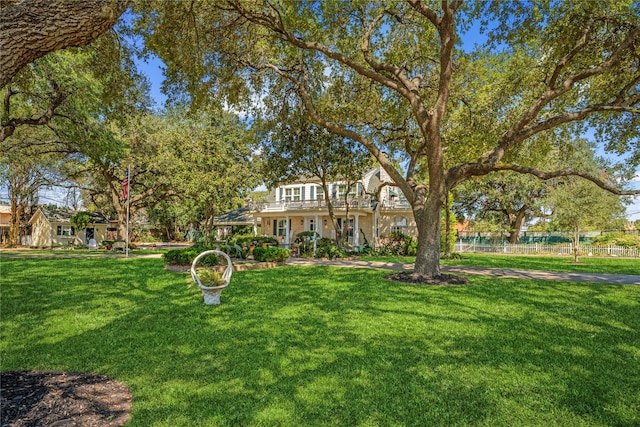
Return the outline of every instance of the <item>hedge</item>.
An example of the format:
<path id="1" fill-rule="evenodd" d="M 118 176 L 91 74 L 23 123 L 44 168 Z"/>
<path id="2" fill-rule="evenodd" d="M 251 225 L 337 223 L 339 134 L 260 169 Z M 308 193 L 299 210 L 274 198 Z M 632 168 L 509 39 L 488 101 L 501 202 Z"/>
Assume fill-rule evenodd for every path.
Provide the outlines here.
<path id="1" fill-rule="evenodd" d="M 165 264 L 182 265 L 191 265 L 196 257 L 201 253 L 210 249 L 202 246 L 194 246 L 184 249 L 175 249 L 167 251 L 163 256 Z M 198 265 L 205 266 L 214 266 L 218 264 L 218 257 L 214 254 L 209 254 L 199 260 Z"/>
<path id="2" fill-rule="evenodd" d="M 289 249 L 273 247 L 256 247 L 253 251 L 253 256 L 256 261 L 267 262 L 285 262 L 289 257 L 291 255 L 291 251 Z"/>

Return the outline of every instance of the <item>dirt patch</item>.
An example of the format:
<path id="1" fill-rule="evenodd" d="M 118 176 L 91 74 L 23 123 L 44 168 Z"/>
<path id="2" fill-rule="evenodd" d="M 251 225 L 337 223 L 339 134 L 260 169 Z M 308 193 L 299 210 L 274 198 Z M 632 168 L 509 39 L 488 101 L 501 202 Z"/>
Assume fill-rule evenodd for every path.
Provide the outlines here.
<path id="1" fill-rule="evenodd" d="M 41 426 L 90 427 L 119 427 L 129 420 L 131 408 L 131 393 L 126 385 L 101 375 L 80 373 L 35 371 L 13 371 L 0 373 L 1 427 Z"/>
<path id="2" fill-rule="evenodd" d="M 444 286 L 461 285 L 465 285 L 469 284 L 469 280 L 465 277 L 447 274 L 441 274 L 436 276 L 426 275 L 410 272 L 399 272 L 384 277 L 389 280 L 405 283 L 419 285 L 439 285 Z"/>

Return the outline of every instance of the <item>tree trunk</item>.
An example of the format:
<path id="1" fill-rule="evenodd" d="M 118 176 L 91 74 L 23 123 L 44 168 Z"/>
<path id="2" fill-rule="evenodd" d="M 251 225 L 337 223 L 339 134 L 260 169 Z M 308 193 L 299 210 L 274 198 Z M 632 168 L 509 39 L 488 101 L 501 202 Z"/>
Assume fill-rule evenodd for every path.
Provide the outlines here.
<path id="1" fill-rule="evenodd" d="M 574 234 L 573 239 L 574 243 L 573 245 L 574 263 L 578 263 L 579 249 L 579 231 L 580 231 L 578 227 L 574 227 Z"/>
<path id="2" fill-rule="evenodd" d="M 440 275 L 440 217 L 443 204 L 443 198 L 434 194 L 430 194 L 423 207 L 414 207 L 413 211 L 416 222 L 418 233 L 418 245 L 414 272 L 420 274 L 426 275 L 434 277 Z"/>
<path id="3" fill-rule="evenodd" d="M 508 237 L 509 244 L 517 244 L 520 231 L 524 222 L 526 218 L 526 210 L 529 207 L 523 208 L 516 212 L 515 218 L 511 221 L 510 228 L 511 228 L 510 233 Z"/>
<path id="4" fill-rule="evenodd" d="M 336 243 L 338 247 L 342 247 L 342 231 L 338 224 L 337 219 L 335 215 L 333 204 L 331 201 L 331 194 L 328 187 L 325 177 L 321 177 L 321 182 L 325 196 L 329 216 L 335 231 L 336 231 Z"/>
<path id="5" fill-rule="evenodd" d="M 451 234 L 450 232 L 451 228 L 450 211 L 451 207 L 449 201 L 449 194 L 446 194 L 445 201 L 445 239 L 444 258 L 451 258 Z"/>
<path id="6" fill-rule="evenodd" d="M 18 201 L 17 195 L 12 195 L 11 200 L 11 219 L 9 231 L 9 246 L 17 246 L 19 242 L 20 227 L 21 223 L 22 211 L 22 203 Z"/>
<path id="7" fill-rule="evenodd" d="M 12 2 L 0 8 L 0 73 L 0 88 L 4 87 L 23 67 L 50 52 L 67 47 L 76 47 L 86 45 L 113 27 L 128 5 L 128 0 L 93 0 L 89 1 L 77 0 L 25 0 Z"/>

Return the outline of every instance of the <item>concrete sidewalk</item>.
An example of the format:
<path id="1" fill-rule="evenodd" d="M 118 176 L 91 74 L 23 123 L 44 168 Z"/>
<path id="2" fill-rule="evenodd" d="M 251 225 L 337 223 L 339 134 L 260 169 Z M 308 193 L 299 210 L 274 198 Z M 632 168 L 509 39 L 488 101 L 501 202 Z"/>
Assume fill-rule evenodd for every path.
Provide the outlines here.
<path id="1" fill-rule="evenodd" d="M 579 273 L 555 272 L 532 270 L 524 270 L 461 266 L 441 266 L 441 272 L 446 273 L 492 276 L 504 278 L 536 279 L 543 280 L 563 281 L 587 283 L 599 283 L 629 285 L 640 285 L 640 275 L 603 274 L 597 273 Z M 327 266 L 359 268 L 375 268 L 402 271 L 410 271 L 414 269 L 414 264 L 368 261 L 340 260 L 322 260 L 299 258 L 291 258 L 287 261 L 287 265 L 304 265 Z"/>

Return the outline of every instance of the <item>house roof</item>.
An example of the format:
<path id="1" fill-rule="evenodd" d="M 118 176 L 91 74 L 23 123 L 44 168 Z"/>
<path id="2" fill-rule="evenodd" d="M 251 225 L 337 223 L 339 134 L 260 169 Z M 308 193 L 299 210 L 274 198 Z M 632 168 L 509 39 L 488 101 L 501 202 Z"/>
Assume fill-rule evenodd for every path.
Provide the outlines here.
<path id="1" fill-rule="evenodd" d="M 34 217 L 40 212 L 50 223 L 56 222 L 61 223 L 71 223 L 71 217 L 81 211 L 77 211 L 69 208 L 53 206 L 40 206 Z M 90 224 L 108 224 L 109 222 L 102 214 L 95 212 L 88 212 L 91 217 Z"/>
<path id="2" fill-rule="evenodd" d="M 244 207 L 219 215 L 214 217 L 214 225 L 251 225 L 254 223 L 254 219 L 250 211 L 249 207 Z"/>
<path id="3" fill-rule="evenodd" d="M 9 214 L 11 213 L 11 207 L 8 205 L 0 205 L 0 213 Z"/>

